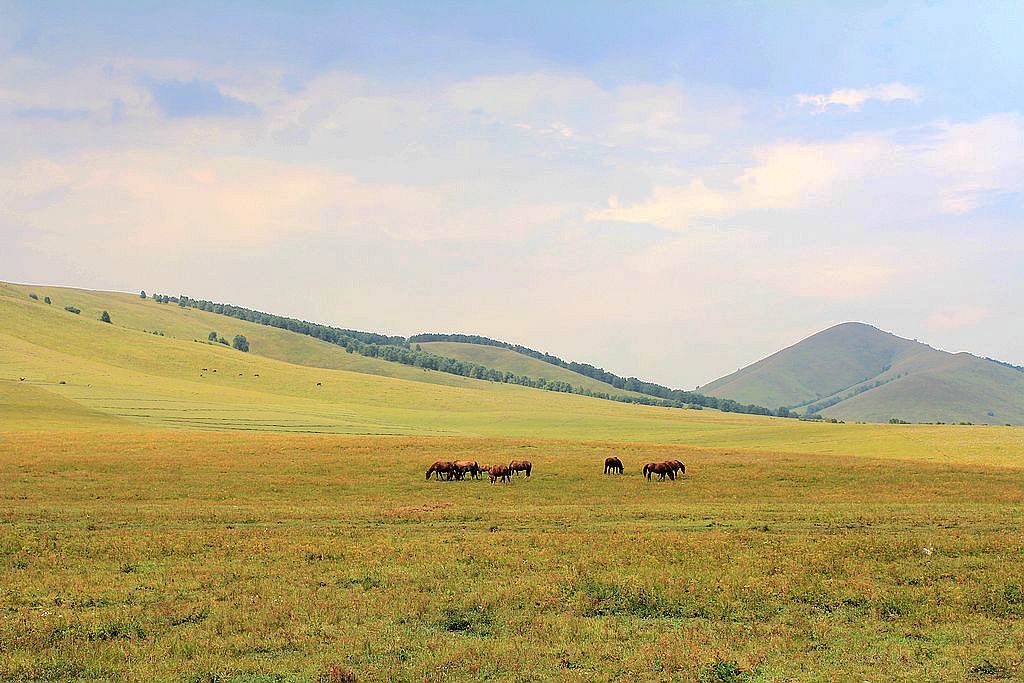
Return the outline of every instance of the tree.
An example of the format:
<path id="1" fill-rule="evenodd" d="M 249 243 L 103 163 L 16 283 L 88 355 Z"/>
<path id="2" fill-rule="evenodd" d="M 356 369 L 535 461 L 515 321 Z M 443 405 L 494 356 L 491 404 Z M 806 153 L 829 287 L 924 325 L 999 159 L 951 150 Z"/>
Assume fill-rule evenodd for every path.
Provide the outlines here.
<path id="1" fill-rule="evenodd" d="M 34 300 L 38 300 L 38 298 L 37 294 L 33 293 L 31 293 L 30 292 L 29 297 Z"/>
<path id="2" fill-rule="evenodd" d="M 213 342 L 217 341 L 218 337 L 218 335 L 216 331 L 211 331 L 208 336 L 208 340 Z"/>
<path id="3" fill-rule="evenodd" d="M 100 317 L 100 321 L 107 323 L 111 323 L 111 319 L 109 315 L 108 311 L 104 310 L 101 315 Z"/>
<path id="4" fill-rule="evenodd" d="M 79 308 L 69 305 L 64 307 L 66 311 L 70 312 L 74 314 L 80 314 L 81 310 Z"/>
<path id="5" fill-rule="evenodd" d="M 52 302 L 49 296 L 45 296 L 47 297 L 44 297 L 44 302 L 47 304 L 52 304 Z"/>
<path id="6" fill-rule="evenodd" d="M 218 344 L 219 343 L 225 345 L 229 345 L 228 341 L 222 336 L 217 339 Z"/>
<path id="7" fill-rule="evenodd" d="M 141 292 L 140 290 L 140 299 L 146 299 L 147 297 L 146 293 L 143 289 Z"/>
<path id="8" fill-rule="evenodd" d="M 241 335 L 236 335 L 233 340 L 232 347 L 243 352 L 249 352 L 249 345 L 245 336 Z"/>

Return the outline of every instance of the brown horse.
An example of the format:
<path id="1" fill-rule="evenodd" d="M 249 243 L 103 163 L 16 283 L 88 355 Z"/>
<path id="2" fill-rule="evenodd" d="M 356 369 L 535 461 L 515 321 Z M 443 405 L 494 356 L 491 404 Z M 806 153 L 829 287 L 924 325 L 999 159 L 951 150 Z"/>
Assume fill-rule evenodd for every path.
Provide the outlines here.
<path id="1" fill-rule="evenodd" d="M 619 458 L 614 456 L 606 458 L 604 465 L 604 474 L 623 474 L 624 470 L 623 464 Z"/>
<path id="2" fill-rule="evenodd" d="M 506 483 L 510 483 L 510 475 L 511 473 L 508 467 L 499 464 L 491 466 L 489 470 L 489 480 L 492 485 L 494 482 L 502 480 Z"/>
<path id="3" fill-rule="evenodd" d="M 681 476 L 685 474 L 685 464 L 678 460 L 670 460 L 666 462 L 674 467 L 674 472 L 677 476 Z"/>
<path id="4" fill-rule="evenodd" d="M 525 472 L 527 478 L 531 477 L 532 468 L 532 464 L 530 461 L 522 460 L 512 460 L 508 466 L 508 470 L 512 473 L 517 474 L 521 471 Z"/>
<path id="5" fill-rule="evenodd" d="M 451 480 L 453 478 L 455 471 L 455 463 L 448 461 L 437 461 L 430 466 L 426 473 L 426 479 L 429 480 L 432 474 L 436 473 L 436 477 L 439 481 L 443 474 L 447 480 Z"/>
<path id="6" fill-rule="evenodd" d="M 643 472 L 644 476 L 649 480 L 651 479 L 653 474 L 659 475 L 659 480 L 664 480 L 667 475 L 670 480 L 675 480 L 675 474 L 676 468 L 673 463 L 665 462 L 659 463 L 648 463 L 644 465 Z"/>
<path id="7" fill-rule="evenodd" d="M 473 479 L 479 479 L 481 470 L 477 462 L 478 461 L 461 460 L 453 463 L 454 467 L 458 470 L 458 478 L 460 479 L 464 478 L 467 473 L 471 475 Z"/>

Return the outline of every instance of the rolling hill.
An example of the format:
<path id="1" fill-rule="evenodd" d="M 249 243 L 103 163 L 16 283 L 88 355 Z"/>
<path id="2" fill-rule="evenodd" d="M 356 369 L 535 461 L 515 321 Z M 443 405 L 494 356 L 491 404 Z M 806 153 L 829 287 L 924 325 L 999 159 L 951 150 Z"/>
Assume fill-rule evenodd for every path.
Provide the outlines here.
<path id="1" fill-rule="evenodd" d="M 1024 424 L 1024 373 L 1006 365 L 965 353 L 952 354 L 860 323 L 849 322 L 829 328 L 738 371 L 701 387 L 701 392 L 718 397 L 775 406 L 786 406 L 802 413 L 816 413 L 839 419 L 884 422 L 894 418 L 915 422 L 970 422 L 982 424 Z"/>
<path id="2" fill-rule="evenodd" d="M 595 392 L 603 392 L 613 395 L 620 395 L 640 397 L 642 394 L 621 389 L 562 367 L 556 366 L 509 349 L 493 346 L 459 342 L 442 342 L 421 342 L 417 344 L 425 351 L 535 378 L 564 381 L 574 386 L 584 387 Z"/>
<path id="3" fill-rule="evenodd" d="M 948 442 L 947 427 L 908 425 L 837 425 L 710 410 L 698 411 L 630 404 L 446 374 L 360 356 L 301 335 L 124 294 L 49 287 L 0 284 L 0 430 L 77 430 L 129 432 L 171 428 L 226 431 L 610 440 L 631 449 L 630 443 L 657 443 L 828 454 L 855 454 L 947 460 L 1019 461 L 1017 429 L 1007 428 L 963 427 L 955 447 Z M 229 337 L 239 333 L 248 335 L 253 351 L 246 353 L 204 340 L 211 328 Z M 102 310 L 109 310 L 112 324 L 98 321 Z M 63 309 L 67 304 L 82 310 L 76 315 Z"/>

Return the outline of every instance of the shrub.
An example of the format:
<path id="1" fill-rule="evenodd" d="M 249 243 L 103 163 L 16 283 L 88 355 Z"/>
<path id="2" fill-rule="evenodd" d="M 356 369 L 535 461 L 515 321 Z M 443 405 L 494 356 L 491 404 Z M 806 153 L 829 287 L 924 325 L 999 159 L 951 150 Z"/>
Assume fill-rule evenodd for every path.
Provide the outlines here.
<path id="1" fill-rule="evenodd" d="M 228 341 L 223 337 L 219 337 L 217 340 L 218 343 L 225 345 L 229 345 Z"/>
<path id="2" fill-rule="evenodd" d="M 218 338 L 217 332 L 215 331 L 211 331 L 208 335 L 208 339 L 209 341 L 216 342 Z"/>
<path id="3" fill-rule="evenodd" d="M 38 300 L 38 296 L 35 293 L 31 293 L 30 292 L 29 297 L 34 300 Z"/>
<path id="4" fill-rule="evenodd" d="M 110 317 L 108 311 L 104 310 L 99 318 L 101 322 L 110 323 L 112 322 Z"/>
<path id="5" fill-rule="evenodd" d="M 147 297 L 147 295 L 145 291 L 143 290 L 141 291 L 140 292 L 140 299 L 146 299 Z"/>
<path id="6" fill-rule="evenodd" d="M 232 344 L 233 348 L 243 352 L 249 352 L 249 345 L 245 336 L 241 335 L 236 335 L 233 340 Z"/>
<path id="7" fill-rule="evenodd" d="M 51 298 L 49 296 L 45 296 L 47 297 L 44 297 L 44 302 L 47 304 L 52 304 Z"/>
<path id="8" fill-rule="evenodd" d="M 80 309 L 70 305 L 64 307 L 64 311 L 65 310 L 77 315 L 81 313 Z"/>

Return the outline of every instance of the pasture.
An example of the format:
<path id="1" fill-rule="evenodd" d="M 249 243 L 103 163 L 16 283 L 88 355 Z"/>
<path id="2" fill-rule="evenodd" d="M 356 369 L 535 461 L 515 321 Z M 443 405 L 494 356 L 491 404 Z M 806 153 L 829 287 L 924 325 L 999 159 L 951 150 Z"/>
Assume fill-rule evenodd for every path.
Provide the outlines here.
<path id="1" fill-rule="evenodd" d="M 966 464 L 906 459 L 552 439 L 310 435 L 143 429 L 133 433 L 98 429 L 7 432 L 0 434 L 0 614 L 0 678 L 250 681 L 389 680 L 706 680 L 989 680 L 1020 677 L 1024 644 L 1024 533 L 1024 471 L 1000 461 Z M 531 480 L 514 476 L 511 484 L 424 481 L 424 470 L 435 460 L 464 458 L 492 464 L 522 457 L 535 464 Z M 676 482 L 646 482 L 638 470 L 642 461 L 683 459 L 688 475 Z M 602 463 L 611 454 L 624 459 L 625 476 L 605 476 Z"/>

